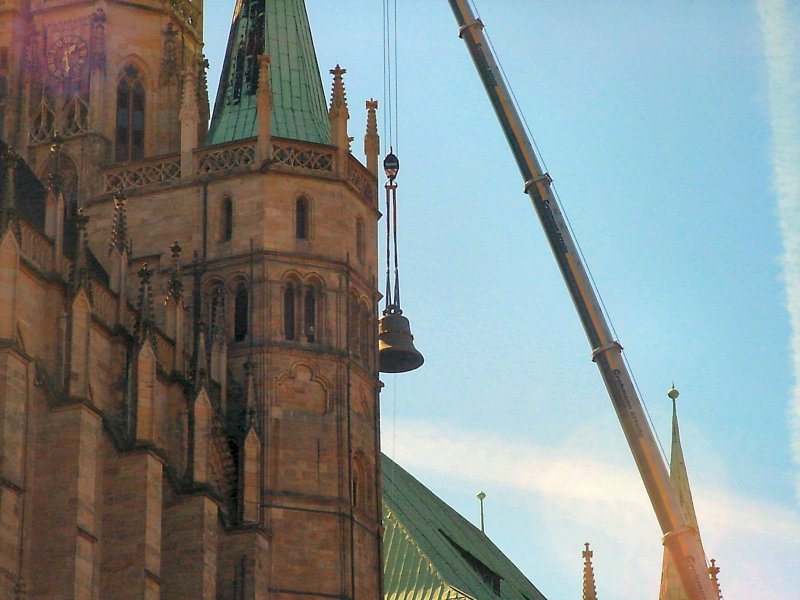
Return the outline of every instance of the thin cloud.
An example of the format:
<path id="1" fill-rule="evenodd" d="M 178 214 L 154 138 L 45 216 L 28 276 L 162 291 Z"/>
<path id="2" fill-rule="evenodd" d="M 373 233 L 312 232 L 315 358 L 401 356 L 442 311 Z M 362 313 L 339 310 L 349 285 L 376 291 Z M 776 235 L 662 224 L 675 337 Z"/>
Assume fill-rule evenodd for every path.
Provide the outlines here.
<path id="1" fill-rule="evenodd" d="M 800 16 L 797 9 L 784 0 L 759 0 L 758 9 L 762 28 L 767 69 L 773 148 L 773 176 L 784 248 L 783 267 L 787 304 L 792 330 L 791 346 L 795 383 L 788 410 L 794 463 L 800 468 L 800 79 L 795 67 L 800 63 L 800 49 L 797 44 L 800 37 Z M 796 496 L 800 502 L 800 474 L 796 480 Z"/>
<path id="2" fill-rule="evenodd" d="M 502 491 L 503 496 L 549 529 L 554 558 L 579 581 L 580 573 L 574 568 L 574 549 L 568 545 L 575 539 L 588 539 L 609 550 L 609 555 L 596 554 L 598 576 L 612 597 L 629 598 L 657 594 L 661 552 L 654 515 L 629 457 L 605 455 L 599 449 L 590 452 L 569 440 L 559 447 L 546 447 L 476 431 L 438 427 L 422 421 L 398 421 L 395 426 L 396 460 L 411 471 L 440 480 L 456 481 L 470 489 L 481 487 Z M 723 570 L 723 591 L 728 598 L 747 597 L 758 590 L 759 598 L 789 598 L 800 585 L 800 576 L 790 574 L 780 565 L 800 551 L 800 517 L 794 507 L 787 507 L 755 498 L 747 498 L 718 487 L 707 486 L 702 464 L 690 472 L 706 552 L 718 559 Z"/>

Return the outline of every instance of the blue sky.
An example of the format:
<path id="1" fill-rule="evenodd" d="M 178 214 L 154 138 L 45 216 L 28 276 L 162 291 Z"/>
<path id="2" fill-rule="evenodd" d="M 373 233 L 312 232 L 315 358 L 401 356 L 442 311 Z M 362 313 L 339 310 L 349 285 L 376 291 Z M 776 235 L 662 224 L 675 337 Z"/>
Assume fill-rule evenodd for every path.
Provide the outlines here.
<path id="1" fill-rule="evenodd" d="M 550 1 L 480 0 L 477 7 L 537 143 L 607 307 L 663 446 L 669 449 L 670 407 L 666 392 L 673 380 L 678 388 L 682 438 L 706 553 L 717 559 L 725 598 L 786 599 L 800 590 L 800 510 L 799 506 L 800 420 L 796 387 L 800 342 L 800 5 L 786 1 Z M 550 600 L 581 597 L 581 544 L 593 543 L 599 595 L 603 600 L 657 598 L 661 560 L 660 532 L 576 316 L 500 130 L 445 0 L 409 0 L 398 3 L 398 121 L 400 262 L 403 307 L 427 363 L 413 374 L 383 376 L 382 417 L 384 450 L 474 523 L 479 515 L 475 491 L 485 489 L 487 532 Z M 326 90 L 334 64 L 345 66 L 354 154 L 361 157 L 366 98 L 383 99 L 382 3 L 371 0 L 306 0 Z M 206 2 L 206 49 L 211 62 L 210 85 L 217 84 L 233 2 Z"/>

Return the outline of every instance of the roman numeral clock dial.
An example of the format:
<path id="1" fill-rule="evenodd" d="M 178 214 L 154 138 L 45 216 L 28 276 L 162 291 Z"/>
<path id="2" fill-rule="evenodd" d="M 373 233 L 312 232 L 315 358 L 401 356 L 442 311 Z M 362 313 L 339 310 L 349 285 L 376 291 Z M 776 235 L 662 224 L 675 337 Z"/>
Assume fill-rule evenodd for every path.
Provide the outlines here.
<path id="1" fill-rule="evenodd" d="M 77 78 L 86 62 L 88 53 L 88 48 L 86 42 L 78 36 L 74 35 L 67 35 L 55 41 L 48 52 L 47 59 L 48 69 L 51 75 L 59 79 L 72 79 Z"/>

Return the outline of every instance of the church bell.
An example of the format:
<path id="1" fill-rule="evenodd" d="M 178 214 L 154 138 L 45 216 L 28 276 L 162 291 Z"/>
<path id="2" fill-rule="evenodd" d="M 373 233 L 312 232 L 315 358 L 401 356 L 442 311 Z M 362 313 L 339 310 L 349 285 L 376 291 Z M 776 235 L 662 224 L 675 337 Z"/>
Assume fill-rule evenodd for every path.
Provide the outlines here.
<path id="1" fill-rule="evenodd" d="M 400 305 L 399 267 L 398 258 L 397 235 L 397 184 L 395 180 L 399 170 L 399 161 L 391 151 L 384 160 L 384 170 L 388 180 L 384 187 L 386 191 L 387 244 L 386 267 L 386 281 L 385 308 L 378 324 L 379 360 L 379 371 L 387 373 L 403 373 L 419 368 L 424 362 L 423 356 L 414 346 L 409 321 L 403 314 Z M 392 286 L 391 275 L 392 257 L 394 261 L 394 286 Z"/>
<path id="2" fill-rule="evenodd" d="M 387 312 L 379 318 L 378 330 L 379 352 L 379 366 L 381 372 L 390 373 L 404 373 L 418 368 L 424 363 L 424 356 L 414 347 L 413 342 L 414 337 L 411 332 L 409 321 L 398 308 L 395 312 Z"/>

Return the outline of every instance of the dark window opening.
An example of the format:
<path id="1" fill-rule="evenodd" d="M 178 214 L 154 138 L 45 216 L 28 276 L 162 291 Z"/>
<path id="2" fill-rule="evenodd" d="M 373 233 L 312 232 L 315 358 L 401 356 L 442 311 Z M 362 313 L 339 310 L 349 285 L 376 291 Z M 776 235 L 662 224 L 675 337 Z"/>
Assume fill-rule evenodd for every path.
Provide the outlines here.
<path id="1" fill-rule="evenodd" d="M 491 586 L 492 590 L 495 595 L 500 595 L 501 591 L 501 585 L 502 577 L 467 550 L 461 546 L 450 537 L 440 528 L 439 533 L 456 549 L 468 565 L 482 578 L 484 582 Z"/>
<path id="2" fill-rule="evenodd" d="M 239 342 L 246 338 L 248 331 L 249 309 L 249 293 L 248 288 L 243 285 L 237 289 L 234 301 L 234 341 Z"/>
<path id="3" fill-rule="evenodd" d="M 315 342 L 316 336 L 316 298 L 314 288 L 308 288 L 306 291 L 304 301 L 304 320 L 306 337 L 307 341 L 311 343 Z"/>
<path id="4" fill-rule="evenodd" d="M 123 74 L 118 84 L 117 97 L 116 130 L 116 160 L 120 162 L 132 160 L 141 160 L 144 156 L 144 129 L 145 93 L 141 75 L 135 67 L 129 65 L 123 69 Z"/>
<path id="5" fill-rule="evenodd" d="M 295 287 L 293 283 L 287 283 L 284 289 L 283 299 L 284 323 L 284 336 L 286 340 L 295 340 Z"/>
<path id="6" fill-rule="evenodd" d="M 296 204 L 296 239 L 308 239 L 309 229 L 309 207 L 308 198 L 302 197 L 297 199 Z"/>
<path id="7" fill-rule="evenodd" d="M 229 241 L 232 239 L 233 227 L 233 204 L 231 198 L 227 197 L 222 200 L 222 221 L 221 234 L 222 241 Z"/>

